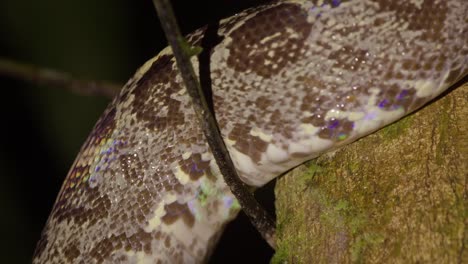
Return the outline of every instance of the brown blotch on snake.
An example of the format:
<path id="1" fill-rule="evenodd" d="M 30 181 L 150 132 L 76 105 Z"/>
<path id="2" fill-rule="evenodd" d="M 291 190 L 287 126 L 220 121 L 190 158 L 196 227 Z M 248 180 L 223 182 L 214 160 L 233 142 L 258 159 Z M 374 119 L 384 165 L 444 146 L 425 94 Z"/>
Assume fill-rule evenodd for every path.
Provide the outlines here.
<path id="1" fill-rule="evenodd" d="M 300 51 L 303 47 L 305 39 L 309 33 L 311 27 L 307 25 L 307 16 L 304 10 L 295 5 L 287 4 L 283 4 L 272 8 L 267 12 L 262 12 L 247 21 L 231 34 L 232 42 L 227 48 L 231 50 L 226 64 L 239 72 L 252 71 L 263 77 L 268 77 L 276 74 L 290 63 L 301 57 Z M 282 45 L 277 39 L 286 37 L 290 39 L 289 45 Z"/>
<path id="2" fill-rule="evenodd" d="M 189 208 L 186 204 L 181 204 L 177 202 L 173 202 L 173 203 L 166 205 L 165 204 L 165 208 L 166 214 L 160 219 L 165 223 L 170 225 L 177 221 L 179 218 L 183 220 L 185 224 L 189 227 L 193 227 L 195 220 L 195 219 Z"/>

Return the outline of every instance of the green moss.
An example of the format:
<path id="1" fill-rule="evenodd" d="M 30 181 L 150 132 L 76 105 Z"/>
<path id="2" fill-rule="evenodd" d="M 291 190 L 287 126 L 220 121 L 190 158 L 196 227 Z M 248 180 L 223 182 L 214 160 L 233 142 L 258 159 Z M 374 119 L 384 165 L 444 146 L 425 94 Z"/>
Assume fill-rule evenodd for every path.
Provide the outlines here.
<path id="1" fill-rule="evenodd" d="M 349 203 L 347 201 L 343 200 L 339 200 L 335 206 L 335 210 L 340 211 L 346 211 L 349 207 Z"/>
<path id="2" fill-rule="evenodd" d="M 348 168 L 348 169 L 350 173 L 354 173 L 358 171 L 360 167 L 360 164 L 357 162 L 350 162 L 350 163 L 347 168 Z"/>
<path id="3" fill-rule="evenodd" d="M 447 108 L 451 108 L 447 104 L 450 102 L 444 103 L 444 110 L 438 112 L 441 114 L 438 120 L 439 138 L 437 146 L 435 151 L 436 157 L 435 157 L 437 165 L 442 165 L 444 160 L 444 157 L 446 154 L 447 143 L 449 139 L 450 121 L 450 114 L 449 116 L 450 111 Z M 444 111 L 446 109 L 448 110 Z"/>
<path id="4" fill-rule="evenodd" d="M 296 236 L 288 236 L 288 239 L 284 240 L 282 240 L 280 244 L 279 244 L 276 252 L 271 261 L 272 264 L 288 263 L 288 260 L 294 259 L 294 263 L 300 263 L 304 262 L 302 261 L 295 256 L 291 256 L 290 254 L 295 251 L 293 247 L 295 247 L 300 244 L 304 241 L 305 237 L 300 235 Z"/>
<path id="5" fill-rule="evenodd" d="M 277 264 L 281 263 L 285 263 L 291 259 L 290 252 L 294 252 L 294 247 L 302 243 L 306 239 L 304 235 L 298 234 L 283 236 L 281 240 L 278 241 L 277 249 L 274 256 L 271 260 L 271 263 Z M 303 219 L 305 219 L 303 212 L 296 212 L 299 214 L 287 214 L 278 216 L 278 222 L 277 233 L 283 233 L 282 226 L 290 226 L 290 223 L 294 223 L 301 226 L 304 224 Z M 294 217 L 290 216 L 294 215 Z"/>
<path id="6" fill-rule="evenodd" d="M 304 182 L 310 182 L 314 180 L 315 176 L 319 175 L 325 171 L 325 169 L 321 166 L 315 162 L 315 159 L 307 164 L 307 170 L 302 176 L 300 179 Z"/>
<path id="7" fill-rule="evenodd" d="M 288 258 L 288 254 L 289 250 L 286 246 L 281 246 L 275 253 L 270 263 L 273 264 L 279 264 L 284 263 L 286 262 Z"/>
<path id="8" fill-rule="evenodd" d="M 350 249 L 351 253 L 351 258 L 352 262 L 357 263 L 362 263 L 364 258 L 364 254 L 365 250 L 371 247 L 379 244 L 383 242 L 384 241 L 384 237 L 380 235 L 371 233 L 364 233 L 360 235 L 359 235 L 352 244 Z"/>
<path id="9" fill-rule="evenodd" d="M 410 128 L 412 123 L 413 117 L 414 116 L 410 115 L 400 120 L 399 121 L 387 126 L 382 129 L 381 130 L 382 135 L 387 139 L 391 140 L 392 139 L 398 138 L 406 129 Z"/>
<path id="10" fill-rule="evenodd" d="M 187 55 L 190 57 L 199 55 L 202 51 L 203 50 L 202 47 L 198 46 L 193 46 L 189 43 L 187 42 L 185 38 L 182 38 L 178 39 L 179 44 Z"/>
<path id="11" fill-rule="evenodd" d="M 341 232 L 344 230 L 353 238 L 350 242 L 349 247 L 352 262 L 361 262 L 364 254 L 368 249 L 383 242 L 383 236 L 377 231 L 368 231 L 374 229 L 369 221 L 368 212 L 364 209 L 373 202 L 365 199 L 365 193 L 358 192 L 354 192 L 346 199 L 342 197 L 338 199 L 334 198 L 332 194 L 328 194 L 320 190 L 322 189 L 327 190 L 326 185 L 331 182 L 327 178 L 320 188 L 318 185 L 313 191 L 315 200 L 319 202 L 323 208 L 322 212 L 319 217 L 321 224 L 333 233 Z M 355 163 L 349 167 L 359 167 L 359 163 Z M 370 190 L 370 186 L 366 189 L 361 186 L 361 190 Z M 352 199 L 353 203 L 348 199 Z"/>

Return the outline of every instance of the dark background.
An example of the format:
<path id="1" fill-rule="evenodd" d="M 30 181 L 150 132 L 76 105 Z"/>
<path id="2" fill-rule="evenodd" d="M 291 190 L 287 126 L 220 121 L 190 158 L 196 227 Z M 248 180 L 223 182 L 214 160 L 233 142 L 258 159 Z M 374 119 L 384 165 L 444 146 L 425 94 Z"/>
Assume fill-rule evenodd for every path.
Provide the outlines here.
<path id="1" fill-rule="evenodd" d="M 0 263 L 30 263 L 33 250 L 64 178 L 82 144 L 109 100 L 104 98 L 80 96 L 60 89 L 34 85 L 0 76 L 0 201 Z M 30 1 L 1 0 L 0 5 L 0 56 L 37 65 L 61 70 L 82 78 L 111 81 L 124 83 L 142 63 L 153 56 L 166 45 L 151 0 L 118 1 L 106 0 L 56 0 Z M 212 263 L 267 263 L 273 252 L 250 225 L 242 214 L 236 221 L 229 225 L 212 259 Z M 183 32 L 188 32 L 202 25 L 259 2 L 254 0 L 233 0 L 199 1 L 175 0 L 174 5 Z M 272 191 L 267 191 L 267 200 L 272 201 Z"/>

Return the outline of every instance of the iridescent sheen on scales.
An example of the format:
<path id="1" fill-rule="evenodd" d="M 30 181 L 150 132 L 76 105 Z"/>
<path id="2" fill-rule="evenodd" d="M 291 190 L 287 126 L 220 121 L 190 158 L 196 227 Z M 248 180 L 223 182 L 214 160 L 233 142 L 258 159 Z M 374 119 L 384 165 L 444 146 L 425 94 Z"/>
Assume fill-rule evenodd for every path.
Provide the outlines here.
<path id="1" fill-rule="evenodd" d="M 468 50 L 468 2 L 463 0 L 429 0 L 392 1 L 380 0 L 321 1 L 289 0 L 253 8 L 221 21 L 217 32 L 222 41 L 210 50 L 209 72 L 215 112 L 222 134 L 242 180 L 253 186 L 261 186 L 282 173 L 305 161 L 362 137 L 416 110 L 467 74 Z M 108 107 L 83 146 L 64 183 L 35 252 L 34 263 L 199 263 L 207 260 L 227 222 L 234 218 L 240 208 L 219 172 L 196 119 L 170 49 L 166 48 L 160 54 L 143 65 Z M 188 37 L 191 43 L 201 46 L 208 29 L 202 28 Z M 204 66 L 195 57 L 191 59 L 197 72 Z"/>

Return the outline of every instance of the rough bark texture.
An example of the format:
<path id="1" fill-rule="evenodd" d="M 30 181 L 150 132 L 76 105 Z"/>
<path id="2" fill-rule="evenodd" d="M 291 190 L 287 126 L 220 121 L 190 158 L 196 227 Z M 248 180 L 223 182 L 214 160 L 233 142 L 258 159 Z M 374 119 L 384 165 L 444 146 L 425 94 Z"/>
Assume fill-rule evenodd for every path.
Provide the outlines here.
<path id="1" fill-rule="evenodd" d="M 332 154 L 323 156 L 295 170 L 278 180 L 276 188 L 276 197 L 278 249 L 272 263 L 468 263 L 468 217 L 467 186 L 468 170 L 468 83 L 414 114 L 399 121 Z"/>

